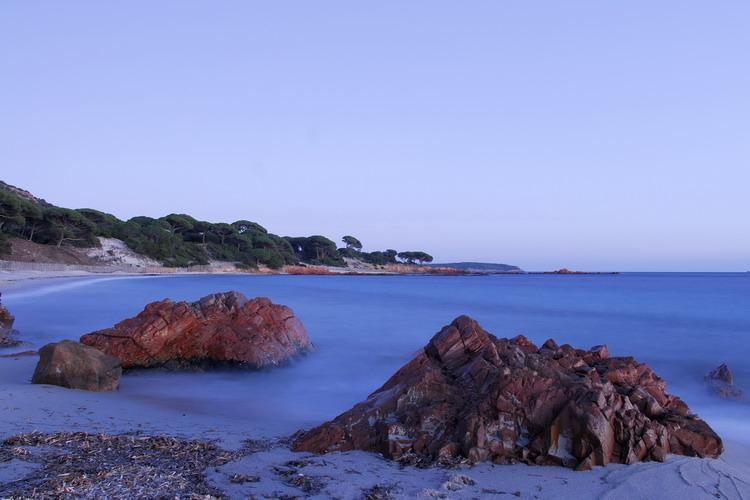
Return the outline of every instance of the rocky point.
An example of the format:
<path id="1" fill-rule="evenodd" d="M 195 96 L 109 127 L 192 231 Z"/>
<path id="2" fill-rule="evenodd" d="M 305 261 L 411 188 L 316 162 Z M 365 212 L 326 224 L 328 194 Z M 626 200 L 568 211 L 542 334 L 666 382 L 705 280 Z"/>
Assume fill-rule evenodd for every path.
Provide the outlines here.
<path id="1" fill-rule="evenodd" d="M 289 307 L 272 303 L 268 298 L 248 299 L 239 292 L 226 292 L 207 296 L 193 303 L 172 301 L 167 299 L 149 304 L 135 317 L 122 321 L 113 327 L 84 335 L 81 341 L 121 360 L 123 368 L 164 366 L 171 367 L 212 364 L 236 364 L 256 368 L 277 365 L 313 347 L 304 327 Z"/>
<path id="2" fill-rule="evenodd" d="M 668 453 L 701 457 L 718 457 L 723 451 L 722 440 L 705 422 L 693 414 L 682 400 L 666 392 L 666 383 L 647 366 L 629 357 L 611 357 L 605 345 L 586 351 L 548 341 L 539 348 L 523 336 L 507 339 L 498 339 L 481 328 L 477 322 L 462 315 L 437 333 L 414 359 L 399 370 L 379 389 L 362 402 L 333 420 L 303 434 L 294 444 L 294 450 L 321 453 L 356 449 L 382 453 L 386 457 L 412 463 L 494 462 L 562 465 L 583 470 L 598 465 L 654 460 L 662 461 Z"/>

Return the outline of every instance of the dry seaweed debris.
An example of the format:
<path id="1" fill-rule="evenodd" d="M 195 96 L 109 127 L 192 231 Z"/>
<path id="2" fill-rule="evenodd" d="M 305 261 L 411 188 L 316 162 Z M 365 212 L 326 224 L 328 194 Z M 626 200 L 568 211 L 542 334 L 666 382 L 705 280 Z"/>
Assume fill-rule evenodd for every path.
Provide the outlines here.
<path id="1" fill-rule="evenodd" d="M 391 500 L 395 498 L 395 493 L 397 489 L 397 486 L 392 484 L 377 484 L 370 489 L 363 490 L 363 500 Z"/>
<path id="2" fill-rule="evenodd" d="M 209 485 L 203 473 L 207 467 L 220 466 L 235 458 L 235 454 L 221 449 L 212 443 L 184 440 L 166 436 L 88 434 L 81 432 L 64 432 L 49 434 L 35 432 L 9 438 L 0 445 L 0 456 L 19 458 L 18 447 L 42 447 L 41 453 L 27 459 L 39 462 L 41 467 L 22 479 L 0 485 L 0 498 L 30 498 L 37 499 L 60 498 L 212 498 L 223 497 L 223 493 Z"/>
<path id="3" fill-rule="evenodd" d="M 327 483 L 331 478 L 327 476 L 316 476 L 305 474 L 299 471 L 297 467 L 303 467 L 309 465 L 314 462 L 306 460 L 294 460 L 286 463 L 283 467 L 276 466 L 272 469 L 276 475 L 282 478 L 283 482 L 289 486 L 297 488 L 301 490 L 308 495 L 317 495 L 324 489 Z"/>

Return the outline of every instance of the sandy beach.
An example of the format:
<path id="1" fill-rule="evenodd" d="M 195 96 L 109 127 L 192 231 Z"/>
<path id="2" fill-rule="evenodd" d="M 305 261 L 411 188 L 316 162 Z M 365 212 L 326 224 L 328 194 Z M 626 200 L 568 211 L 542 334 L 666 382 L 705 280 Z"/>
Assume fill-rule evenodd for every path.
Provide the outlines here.
<path id="1" fill-rule="evenodd" d="M 108 274 L 100 274 L 83 271 L 72 271 L 0 271 L 0 289 L 5 290 L 12 288 L 19 289 L 23 287 L 27 287 L 31 284 L 42 284 L 46 282 L 53 282 L 61 279 L 84 278 L 96 279 L 101 278 L 105 279 L 114 276 L 135 276 L 135 274 L 118 273 Z"/>
<path id="2" fill-rule="evenodd" d="M 35 270 L 31 269 L 13 270 L 0 269 L 0 290 L 19 287 L 35 283 L 40 284 L 49 281 L 72 278 L 108 279 L 120 277 L 175 276 L 213 274 L 247 276 L 256 275 L 307 275 L 390 276 L 414 274 L 462 275 L 462 273 L 447 272 L 440 269 L 420 268 L 416 266 L 393 266 L 388 269 L 376 269 L 369 267 L 348 268 L 327 266 L 286 266 L 280 270 L 272 270 L 265 268 L 256 271 L 235 269 L 227 267 L 226 263 L 222 263 L 211 270 L 191 271 L 178 269 L 162 268 L 147 271 L 139 270 L 127 271 L 119 270 L 107 270 L 105 266 L 99 271 L 95 272 L 87 270 L 76 269 L 71 265 L 70 269 L 58 270 Z"/>
<path id="3" fill-rule="evenodd" d="M 556 499 L 561 497 L 623 499 L 679 498 L 688 499 L 712 498 L 745 499 L 750 495 L 750 456 L 748 443 L 727 442 L 725 454 L 716 461 L 670 456 L 665 463 L 652 462 L 598 467 L 588 472 L 577 472 L 559 467 L 515 465 L 497 466 L 486 464 L 449 469 L 438 467 L 424 469 L 400 466 L 374 454 L 359 452 L 335 453 L 322 456 L 291 452 L 280 436 L 267 435 L 262 429 L 250 429 L 222 416 L 175 412 L 172 408 L 157 412 L 135 399 L 124 399 L 117 394 L 103 394 L 28 384 L 37 356 L 0 357 L 0 419 L 3 439 L 34 431 L 48 433 L 60 431 L 115 435 L 119 434 L 164 435 L 211 442 L 238 455 L 225 464 L 205 471 L 207 482 L 232 498 L 277 498 L 301 496 L 313 498 L 363 498 L 370 492 L 380 492 L 382 498 L 503 498 Z M 19 480 L 40 466 L 37 462 L 15 459 L 0 463 L 0 483 Z M 238 483 L 236 476 L 254 477 L 258 481 Z"/>
<path id="4" fill-rule="evenodd" d="M 262 274 L 269 274 L 266 269 L 255 272 L 236 269 L 228 263 L 216 262 L 195 271 L 189 271 L 179 268 L 168 268 L 160 266 L 148 268 L 129 266 L 111 266 L 107 265 L 93 266 L 82 266 L 46 263 L 33 263 L 6 261 L 0 261 L 11 269 L 0 266 L 0 289 L 12 287 L 16 289 L 22 286 L 39 285 L 45 282 L 68 278 L 106 279 L 115 277 L 179 275 L 216 274 L 235 274 L 239 275 Z"/>

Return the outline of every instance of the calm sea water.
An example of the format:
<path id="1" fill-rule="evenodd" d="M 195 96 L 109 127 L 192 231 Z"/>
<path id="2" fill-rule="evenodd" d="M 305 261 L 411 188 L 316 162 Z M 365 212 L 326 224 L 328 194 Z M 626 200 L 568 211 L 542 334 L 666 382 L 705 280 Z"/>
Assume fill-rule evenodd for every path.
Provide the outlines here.
<path id="1" fill-rule="evenodd" d="M 469 314 L 496 336 L 523 334 L 540 344 L 548 338 L 582 348 L 606 342 L 613 355 L 631 355 L 651 365 L 668 382 L 670 391 L 681 396 L 727 438 L 750 441 L 750 404 L 723 402 L 708 395 L 701 380 L 705 373 L 724 361 L 734 370 L 737 385 L 750 393 L 750 274 L 645 274 L 604 276 L 487 276 L 455 277 L 205 276 L 104 279 L 66 282 L 5 292 L 3 299 L 17 317 L 17 326 L 24 338 L 36 346 L 103 328 L 138 313 L 146 303 L 167 297 L 192 301 L 212 292 L 238 290 L 249 296 L 264 296 L 293 308 L 307 328 L 317 351 L 283 368 L 265 371 L 225 371 L 205 373 L 169 373 L 145 370 L 127 375 L 117 397 L 136 399 L 155 408 L 238 419 L 250 425 L 281 433 L 313 425 L 338 415 L 376 389 L 440 329 L 460 314 Z"/>

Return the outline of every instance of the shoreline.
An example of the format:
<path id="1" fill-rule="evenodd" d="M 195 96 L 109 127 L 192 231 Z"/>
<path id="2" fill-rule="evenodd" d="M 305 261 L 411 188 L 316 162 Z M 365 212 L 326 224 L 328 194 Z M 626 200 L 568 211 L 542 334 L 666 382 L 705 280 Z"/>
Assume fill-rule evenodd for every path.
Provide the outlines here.
<path id="1" fill-rule="evenodd" d="M 101 271 L 78 270 L 74 269 L 64 270 L 5 270 L 0 268 L 0 288 L 16 288 L 22 284 L 36 283 L 50 280 L 92 278 L 109 278 L 183 276 L 218 275 L 239 276 L 450 276 L 454 277 L 467 276 L 537 276 L 541 275 L 578 276 L 603 276 L 620 275 L 620 272 L 579 272 L 567 274 L 563 274 L 552 272 L 488 272 L 484 273 L 442 269 L 419 271 L 411 271 L 367 270 L 343 268 L 332 268 L 324 266 L 287 266 L 280 270 L 263 270 L 255 271 L 219 269 L 213 271 L 205 270 L 188 271 L 184 270 L 161 272 L 139 271 L 134 270 L 129 272 L 118 269 L 109 269 L 103 265 Z"/>
<path id="2" fill-rule="evenodd" d="M 419 275 L 442 276 L 462 276 L 487 275 L 487 273 L 472 273 L 450 268 L 429 268 L 418 266 L 398 266 L 394 269 L 356 268 L 340 268 L 328 266 L 302 265 L 289 265 L 277 270 L 265 268 L 254 270 L 244 270 L 223 265 L 201 266 L 192 271 L 188 268 L 124 268 L 120 266 L 79 266 L 49 263 L 29 263 L 17 261 L 0 261 L 0 287 L 14 287 L 23 282 L 68 278 L 103 277 L 185 276 L 196 275 L 277 276 L 299 275 L 312 276 L 402 276 Z"/>
<path id="3" fill-rule="evenodd" d="M 345 273 L 341 272 L 319 273 L 282 273 L 244 272 L 240 271 L 232 272 L 186 272 L 164 273 L 130 273 L 116 272 L 108 273 L 78 272 L 74 273 L 49 271 L 28 275 L 28 273 L 11 273 L 0 271 L 0 293 L 4 289 L 18 289 L 35 284 L 43 284 L 47 282 L 54 282 L 67 279 L 71 280 L 88 279 L 96 280 L 100 279 L 135 278 L 191 276 L 274 276 L 282 277 L 287 276 L 424 276 L 447 276 L 440 274 L 414 273 L 413 274 L 401 273 Z"/>
<path id="4" fill-rule="evenodd" d="M 160 491 L 151 479 L 156 467 L 178 472 L 186 466 L 181 456 L 163 455 L 164 447 L 180 452 L 190 448 L 223 454 L 227 459 L 218 463 L 191 465 L 191 477 L 176 475 L 159 479 L 171 488 L 208 488 L 229 498 L 277 498 L 286 496 L 314 498 L 361 498 L 380 492 L 384 496 L 370 498 L 476 498 L 485 497 L 543 499 L 569 498 L 668 498 L 654 492 L 667 491 L 685 500 L 712 497 L 746 499 L 750 493 L 750 450 L 745 442 L 727 440 L 724 454 L 715 460 L 668 455 L 665 462 L 641 462 L 629 465 L 613 464 L 582 472 L 556 466 L 481 463 L 472 465 L 418 467 L 404 466 L 374 453 L 355 451 L 320 455 L 290 451 L 289 442 L 294 429 L 249 427 L 240 415 L 206 414 L 167 404 L 155 407 L 132 391 L 143 380 L 130 378 L 119 392 L 101 393 L 72 390 L 54 386 L 29 384 L 28 378 L 36 362 L 36 355 L 0 358 L 0 441 L 0 490 L 5 495 L 16 492 L 27 493 L 35 487 L 47 492 L 63 485 L 82 498 L 96 498 L 103 489 L 115 496 L 127 496 L 136 483 L 145 496 Z M 90 460 L 92 456 L 107 455 L 107 462 L 118 472 L 114 480 Z M 304 425 L 305 429 L 315 425 L 314 421 Z"/>
<path id="5" fill-rule="evenodd" d="M 36 361 L 36 355 L 0 359 L 0 374 L 5 382 L 0 388 L 0 490 L 4 495 L 67 488 L 78 497 L 95 498 L 106 491 L 113 496 L 127 496 L 137 486 L 145 497 L 162 491 L 159 487 L 185 493 L 207 491 L 230 498 L 278 498 L 283 497 L 330 498 L 413 498 L 478 498 L 485 497 L 543 499 L 569 498 L 668 498 L 654 492 L 667 491 L 685 500 L 712 497 L 744 499 L 750 494 L 750 450 L 745 442 L 727 441 L 724 454 L 715 460 L 668 455 L 665 462 L 642 462 L 630 465 L 614 464 L 581 472 L 557 466 L 476 464 L 472 465 L 418 467 L 404 466 L 374 453 L 355 451 L 318 455 L 290 450 L 289 443 L 293 430 L 250 428 L 240 416 L 203 414 L 168 405 L 151 406 L 129 390 L 141 381 L 131 377 L 125 390 L 113 393 L 93 393 L 43 385 L 30 385 L 27 379 Z M 227 459 L 214 463 L 188 463 L 191 474 L 183 477 L 178 473 L 186 467 L 184 452 L 190 449 L 222 455 Z M 90 457 L 107 456 L 107 469 L 101 469 Z M 162 478 L 156 471 L 162 469 L 178 472 Z M 110 466 L 117 474 L 109 477 Z M 165 455 L 164 448 L 175 451 Z"/>

